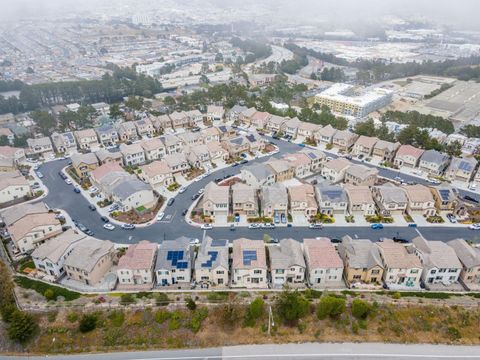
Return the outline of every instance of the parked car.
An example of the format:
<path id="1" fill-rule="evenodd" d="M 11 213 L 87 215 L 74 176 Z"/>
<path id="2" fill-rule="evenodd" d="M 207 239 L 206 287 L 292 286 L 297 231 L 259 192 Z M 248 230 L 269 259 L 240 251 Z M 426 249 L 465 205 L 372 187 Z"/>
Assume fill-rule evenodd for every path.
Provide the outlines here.
<path id="1" fill-rule="evenodd" d="M 231 224 L 230 227 L 230 231 L 235 231 L 236 229 L 235 224 Z"/>
<path id="2" fill-rule="evenodd" d="M 106 229 L 112 231 L 116 228 L 115 227 L 114 225 L 109 223 L 106 223 L 102 226 Z"/>
<path id="3" fill-rule="evenodd" d="M 257 223 L 253 223 L 249 224 L 248 228 L 251 229 L 257 229 L 261 228 L 261 225 Z"/>
<path id="4" fill-rule="evenodd" d="M 112 212 L 119 210 L 119 205 L 117 204 L 113 204 L 108 208 L 110 209 L 107 211 Z"/>
<path id="5" fill-rule="evenodd" d="M 475 203 L 479 203 L 479 199 L 478 201 L 477 199 L 472 197 L 473 196 L 465 195 L 463 198 L 464 200 Z"/>
<path id="6" fill-rule="evenodd" d="M 270 243 L 278 244 L 279 243 L 279 239 L 277 238 L 271 238 L 270 241 Z"/>
<path id="7" fill-rule="evenodd" d="M 248 160 L 244 159 L 245 160 L 242 160 L 238 163 L 240 164 L 244 164 L 248 163 Z"/>
<path id="8" fill-rule="evenodd" d="M 121 225 L 122 229 L 127 230 L 131 230 L 135 229 L 135 225 L 133 224 L 126 223 Z"/>
<path id="9" fill-rule="evenodd" d="M 323 224 L 319 223 L 313 223 L 309 225 L 309 229 L 321 229 L 323 228 Z"/>
<path id="10" fill-rule="evenodd" d="M 96 209 L 95 205 L 91 204 L 89 204 L 88 207 L 91 211 L 96 211 Z"/>
<path id="11" fill-rule="evenodd" d="M 446 216 L 448 220 L 452 223 L 457 223 L 457 221 L 456 217 L 452 214 L 447 214 Z"/>
<path id="12" fill-rule="evenodd" d="M 284 213 L 282 213 L 281 216 L 281 221 L 283 224 L 287 223 L 287 219 Z"/>
<path id="13" fill-rule="evenodd" d="M 211 224 L 205 223 L 206 224 L 202 224 L 201 227 L 202 230 L 209 230 L 213 229 L 213 226 Z"/>
<path id="14" fill-rule="evenodd" d="M 67 178 L 65 174 L 63 172 L 59 171 L 58 173 L 61 178 L 65 180 Z"/>
<path id="15" fill-rule="evenodd" d="M 110 222 L 109 218 L 105 216 L 101 216 L 100 218 L 103 222 L 108 223 Z"/>
<path id="16" fill-rule="evenodd" d="M 205 189 L 204 188 L 200 188 L 202 189 L 199 189 L 198 194 L 201 195 L 204 193 Z"/>
<path id="17" fill-rule="evenodd" d="M 199 198 L 200 195 L 198 194 L 194 194 L 191 198 L 192 202 L 193 201 Z"/>
<path id="18" fill-rule="evenodd" d="M 182 216 L 184 216 L 188 213 L 188 209 L 184 209 L 182 212 Z"/>
<path id="19" fill-rule="evenodd" d="M 371 228 L 376 230 L 377 229 L 382 229 L 384 228 L 383 224 L 379 223 L 375 223 L 371 225 Z"/>
<path id="20" fill-rule="evenodd" d="M 72 190 L 76 193 L 80 193 L 81 191 L 78 187 L 74 187 L 74 190 Z"/>
<path id="21" fill-rule="evenodd" d="M 170 198 L 167 203 L 167 206 L 171 206 L 175 201 L 175 198 Z"/>
<path id="22" fill-rule="evenodd" d="M 393 237 L 393 241 L 398 243 L 407 244 L 411 242 L 407 239 L 398 237 Z"/>
<path id="23" fill-rule="evenodd" d="M 161 221 L 164 217 L 165 214 L 162 212 L 160 212 L 157 216 L 157 218 L 156 216 L 157 221 Z"/>
<path id="24" fill-rule="evenodd" d="M 332 238 L 330 239 L 331 243 L 338 244 L 342 242 L 342 240 L 337 238 Z"/>
<path id="25" fill-rule="evenodd" d="M 269 229 L 275 229 L 275 224 L 271 223 L 264 223 L 263 225 L 262 223 L 262 228 Z"/>
<path id="26" fill-rule="evenodd" d="M 44 177 L 42 173 L 39 171 L 36 172 L 37 177 L 41 179 L 42 178 Z"/>
<path id="27" fill-rule="evenodd" d="M 190 245 L 196 245 L 200 244 L 200 242 L 198 238 L 192 238 L 189 242 Z"/>
<path id="28" fill-rule="evenodd" d="M 179 193 L 183 193 L 188 189 L 186 187 L 182 186 L 181 188 L 180 186 Z"/>
<path id="29" fill-rule="evenodd" d="M 67 178 L 64 180 L 67 185 L 71 185 L 72 183 L 72 181 L 68 178 Z"/>
<path id="30" fill-rule="evenodd" d="M 471 224 L 470 226 L 469 224 L 469 229 L 472 230 L 480 230 L 480 224 Z"/>

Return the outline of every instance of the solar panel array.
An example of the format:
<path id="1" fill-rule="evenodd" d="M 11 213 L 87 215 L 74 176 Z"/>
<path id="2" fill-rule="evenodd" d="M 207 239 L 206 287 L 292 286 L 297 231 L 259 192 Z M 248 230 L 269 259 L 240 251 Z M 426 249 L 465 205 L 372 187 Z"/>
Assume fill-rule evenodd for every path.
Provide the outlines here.
<path id="1" fill-rule="evenodd" d="M 243 253 L 243 265 L 249 266 L 251 265 L 251 261 L 256 260 L 257 260 L 257 254 L 256 250 L 244 250 Z"/>
<path id="2" fill-rule="evenodd" d="M 442 201 L 448 201 L 450 197 L 450 191 L 448 190 L 439 190 L 440 195 L 442 199 Z"/>
<path id="3" fill-rule="evenodd" d="M 252 135 L 250 134 L 245 137 L 251 142 L 255 142 L 255 138 L 254 135 Z"/>
<path id="4" fill-rule="evenodd" d="M 210 257 L 209 260 L 208 260 L 200 265 L 202 266 L 200 267 L 209 268 L 211 267 L 213 262 L 216 261 L 216 260 L 218 256 L 218 251 L 210 251 L 207 253 Z"/>
<path id="5" fill-rule="evenodd" d="M 336 199 L 341 198 L 343 192 L 341 191 L 343 190 L 327 190 L 322 192 L 323 195 L 330 199 Z"/>
<path id="6" fill-rule="evenodd" d="M 184 261 L 179 261 L 184 259 L 184 252 L 183 250 L 181 251 L 168 251 L 167 254 L 167 260 L 171 261 L 172 266 L 176 268 L 177 269 L 187 269 L 188 267 L 188 262 Z"/>
<path id="7" fill-rule="evenodd" d="M 222 247 L 227 245 L 228 241 L 227 239 L 213 239 L 211 243 L 211 246 L 214 247 Z"/>
<path id="8" fill-rule="evenodd" d="M 316 159 L 317 157 L 314 153 L 310 152 L 307 154 L 310 159 Z"/>
<path id="9" fill-rule="evenodd" d="M 470 170 L 471 172 L 472 168 L 471 164 L 465 161 L 461 161 L 459 165 L 459 169 L 465 171 L 469 172 Z"/>

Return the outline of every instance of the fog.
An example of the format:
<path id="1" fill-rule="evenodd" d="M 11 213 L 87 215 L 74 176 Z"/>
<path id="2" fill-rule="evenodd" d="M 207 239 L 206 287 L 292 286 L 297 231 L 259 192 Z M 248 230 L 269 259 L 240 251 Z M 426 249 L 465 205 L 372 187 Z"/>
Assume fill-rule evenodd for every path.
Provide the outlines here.
<path id="1" fill-rule="evenodd" d="M 99 12 L 110 7 L 116 10 L 124 10 L 126 16 L 136 9 L 160 9 L 164 7 L 171 8 L 178 6 L 185 8 L 192 4 L 198 7 L 204 5 L 205 11 L 214 7 L 225 8 L 239 8 L 244 9 L 261 7 L 268 12 L 272 19 L 288 19 L 307 22 L 334 19 L 342 25 L 351 21 L 368 23 L 389 15 L 422 19 L 463 29 L 471 28 L 480 29 L 478 18 L 480 11 L 480 0 L 326 0 L 80 0 L 0 0 L 0 19 L 13 21 L 33 17 L 80 15 L 85 11 Z"/>

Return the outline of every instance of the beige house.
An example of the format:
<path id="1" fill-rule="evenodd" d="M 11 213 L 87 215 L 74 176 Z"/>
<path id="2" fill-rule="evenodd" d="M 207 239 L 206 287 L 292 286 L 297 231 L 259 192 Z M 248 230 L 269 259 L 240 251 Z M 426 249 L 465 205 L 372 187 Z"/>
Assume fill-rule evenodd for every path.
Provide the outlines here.
<path id="1" fill-rule="evenodd" d="M 344 277 L 348 286 L 354 288 L 361 287 L 361 284 L 381 284 L 384 270 L 378 247 L 370 240 L 366 239 L 352 239 L 349 235 L 342 237 L 342 242 L 339 244 L 338 249 L 339 254 L 343 261 L 345 269 L 344 272 Z"/>
<path id="2" fill-rule="evenodd" d="M 307 268 L 307 280 L 310 286 L 317 288 L 336 287 L 341 287 L 343 284 L 342 277 L 344 265 L 334 246 L 328 238 L 318 238 L 314 239 L 304 239 L 304 251 Z"/>
<path id="3" fill-rule="evenodd" d="M 120 144 L 119 148 L 121 153 L 123 157 L 123 164 L 126 166 L 137 166 L 146 163 L 145 153 L 140 143 L 134 143 L 129 145 L 125 144 Z"/>
<path id="4" fill-rule="evenodd" d="M 269 186 L 263 186 L 261 189 L 261 209 L 263 216 L 267 217 L 274 218 L 275 222 L 278 222 L 283 219 L 287 220 L 288 206 L 288 195 L 285 186 L 279 183 L 274 184 Z"/>
<path id="5" fill-rule="evenodd" d="M 234 138 L 233 138 L 222 141 L 221 144 L 224 148 L 229 154 L 231 158 L 235 158 L 239 157 L 241 153 L 246 153 L 250 151 L 250 144 L 246 137 L 244 136 L 239 136 Z"/>
<path id="6" fill-rule="evenodd" d="M 167 187 L 175 182 L 175 180 L 172 171 L 165 160 L 158 160 L 148 164 L 140 167 L 141 171 L 138 175 L 143 181 L 147 182 L 155 189 L 162 187 Z"/>
<path id="7" fill-rule="evenodd" d="M 46 153 L 52 153 L 53 151 L 53 146 L 51 141 L 49 137 L 43 137 L 39 138 L 31 138 L 27 139 L 28 150 L 27 150 L 29 154 L 36 155 L 38 155 Z"/>
<path id="8" fill-rule="evenodd" d="M 428 173 L 429 174 L 438 176 L 442 175 L 449 163 L 449 157 L 448 155 L 432 149 L 430 150 L 426 150 L 422 155 L 419 162 L 419 169 Z"/>
<path id="9" fill-rule="evenodd" d="M 0 172 L 0 204 L 4 204 L 26 200 L 30 196 L 32 195 L 32 192 L 29 181 L 17 171 L 11 172 Z"/>
<path id="10" fill-rule="evenodd" d="M 97 156 L 98 160 L 101 165 L 109 163 L 113 163 L 122 164 L 123 162 L 123 157 L 121 153 L 119 151 L 115 152 L 111 152 L 107 150 L 103 149 L 101 149 L 95 152 L 96 157 Z"/>
<path id="11" fill-rule="evenodd" d="M 168 165 L 174 174 L 180 173 L 184 173 L 190 169 L 190 166 L 184 154 L 182 153 L 173 153 L 175 154 L 166 155 L 164 159 L 165 161 Z"/>
<path id="12" fill-rule="evenodd" d="M 473 158 L 463 158 L 453 157 L 450 164 L 445 173 L 445 178 L 450 181 L 459 181 L 465 183 L 469 183 L 473 176 L 477 167 L 478 163 L 476 159 L 472 157 Z"/>
<path id="13" fill-rule="evenodd" d="M 340 149 L 338 150 L 348 151 L 355 143 L 358 138 L 358 135 L 347 130 L 341 130 L 336 132 L 333 136 L 332 141 L 334 147 Z"/>
<path id="14" fill-rule="evenodd" d="M 245 166 L 241 170 L 241 176 L 244 181 L 249 185 L 258 188 L 265 185 L 271 185 L 275 183 L 275 176 L 272 169 L 262 164 L 254 164 Z"/>
<path id="15" fill-rule="evenodd" d="M 145 154 L 145 157 L 147 161 L 151 161 L 158 160 L 164 158 L 166 154 L 166 150 L 164 145 L 162 141 L 158 138 L 151 138 L 153 139 L 144 140 L 140 142 L 140 146 L 141 146 Z"/>
<path id="16" fill-rule="evenodd" d="M 142 137 L 151 137 L 154 135 L 155 129 L 153 126 L 152 122 L 147 118 L 143 118 L 145 119 L 141 119 L 134 122 L 136 129 L 138 135 Z"/>
<path id="17" fill-rule="evenodd" d="M 275 177 L 275 181 L 277 182 L 281 182 L 292 179 L 293 178 L 295 173 L 293 167 L 291 167 L 289 162 L 284 160 L 272 160 L 268 161 L 266 166 L 268 166 L 272 171 Z"/>
<path id="18" fill-rule="evenodd" d="M 77 176 L 82 180 L 88 179 L 89 175 L 90 175 L 91 171 L 95 170 L 99 165 L 97 156 L 93 153 L 86 153 L 84 154 L 80 153 L 76 153 L 71 156 L 72 166 Z"/>
<path id="19" fill-rule="evenodd" d="M 135 244 L 130 245 L 123 256 L 119 260 L 117 270 L 118 284 L 119 282 L 118 288 L 131 290 L 136 288 L 145 289 L 149 289 L 153 284 L 153 277 L 154 267 L 158 245 L 145 240 L 143 240 Z"/>
<path id="20" fill-rule="evenodd" d="M 301 121 L 296 117 L 289 119 L 282 125 L 282 129 L 281 130 L 287 135 L 294 139 L 297 137 L 298 130 L 301 123 Z"/>
<path id="21" fill-rule="evenodd" d="M 192 167 L 199 168 L 209 164 L 211 159 L 210 158 L 210 153 L 207 145 L 201 144 L 200 145 L 192 146 L 185 149 L 187 155 L 187 159 L 189 163 Z"/>
<path id="22" fill-rule="evenodd" d="M 435 201 L 431 192 L 429 188 L 425 186 L 420 184 L 413 185 L 403 186 L 405 192 L 408 200 L 407 211 L 409 215 L 422 215 L 426 217 L 434 216 L 436 214 Z"/>
<path id="23" fill-rule="evenodd" d="M 221 146 L 220 142 L 216 141 L 211 141 L 206 144 L 207 150 L 208 148 L 210 158 L 212 162 L 219 161 L 224 161 L 228 160 L 229 156 L 229 153 Z"/>
<path id="24" fill-rule="evenodd" d="M 350 184 L 358 186 L 372 186 L 376 183 L 379 172 L 377 168 L 369 167 L 361 165 L 354 164 L 347 168 L 345 172 L 345 176 L 344 180 L 346 184 Z"/>
<path id="25" fill-rule="evenodd" d="M 371 216 L 375 215 L 376 208 L 370 188 L 367 186 L 363 186 L 345 185 L 345 190 L 347 194 L 348 200 L 348 212 L 352 215 L 356 215 Z"/>
<path id="26" fill-rule="evenodd" d="M 154 117 L 151 120 L 151 121 L 154 128 L 158 133 L 162 133 L 167 129 L 172 129 L 172 123 L 170 117 L 167 115 L 160 115 L 162 116 Z"/>
<path id="27" fill-rule="evenodd" d="M 275 115 L 271 115 L 266 124 L 267 131 L 268 130 L 272 132 L 280 132 L 282 129 L 287 120 L 287 118 L 280 116 Z"/>
<path id="28" fill-rule="evenodd" d="M 397 149 L 400 147 L 400 143 L 394 143 L 382 140 L 378 140 L 375 144 L 373 150 L 372 156 L 373 158 L 383 162 L 384 161 L 393 162 L 396 154 Z"/>
<path id="29" fill-rule="evenodd" d="M 336 134 L 337 130 L 333 128 L 330 124 L 318 130 L 315 135 L 315 139 L 316 139 L 318 144 L 324 144 L 322 145 L 332 144 L 334 135 Z"/>
<path id="30" fill-rule="evenodd" d="M 254 217 L 259 215 L 257 192 L 257 189 L 251 186 L 241 183 L 237 183 L 231 186 L 232 200 L 232 212 L 234 216 L 246 215 L 248 217 Z"/>
<path id="31" fill-rule="evenodd" d="M 230 195 L 230 190 L 228 186 L 220 186 L 214 183 L 215 182 L 211 182 L 206 186 L 201 202 L 204 216 L 210 216 L 213 220 L 217 219 L 221 217 L 226 219 L 229 213 Z"/>
<path id="32" fill-rule="evenodd" d="M 179 134 L 178 137 L 182 142 L 184 146 L 195 146 L 202 145 L 204 144 L 203 139 L 203 138 L 200 132 L 184 132 L 186 133 Z"/>
<path id="33" fill-rule="evenodd" d="M 253 126 L 257 129 L 264 129 L 266 126 L 271 116 L 270 113 L 257 111 L 251 117 L 251 126 Z"/>
<path id="34" fill-rule="evenodd" d="M 195 109 L 196 110 L 186 111 L 185 113 L 189 119 L 189 126 L 194 127 L 198 127 L 204 123 L 204 114 L 202 114 L 199 110 Z M 207 112 L 207 116 L 208 118 L 208 114 Z"/>
<path id="35" fill-rule="evenodd" d="M 346 171 L 353 164 L 345 158 L 337 158 L 332 160 L 325 163 L 321 171 L 321 175 L 327 179 L 334 183 L 340 182 L 344 180 Z"/>
<path id="36" fill-rule="evenodd" d="M 86 238 L 76 245 L 68 258 L 66 259 L 64 264 L 67 277 L 73 280 L 92 286 L 98 283 L 112 267 L 115 256 L 114 244 L 107 240 L 100 240 L 93 238 Z"/>
<path id="37" fill-rule="evenodd" d="M 424 150 L 416 148 L 410 145 L 401 145 L 398 149 L 394 161 L 394 165 L 398 167 L 402 167 L 403 166 L 411 168 L 416 168 L 424 152 Z"/>
<path id="38" fill-rule="evenodd" d="M 305 260 L 303 255 L 302 246 L 299 241 L 292 239 L 281 239 L 278 245 L 269 247 L 268 255 L 269 255 L 272 286 L 276 288 L 280 288 L 289 284 L 304 284 L 305 280 L 306 266 Z"/>
<path id="39" fill-rule="evenodd" d="M 172 123 L 173 129 L 184 128 L 188 127 L 189 125 L 190 120 L 186 113 L 182 111 L 183 112 L 173 112 L 173 113 L 169 115 Z"/>
<path id="40" fill-rule="evenodd" d="M 463 239 L 450 240 L 447 244 L 456 251 L 455 252 L 462 265 L 462 268 L 459 279 L 466 287 L 467 289 L 474 290 L 478 290 L 480 287 L 480 249 L 472 246 Z"/>
<path id="41" fill-rule="evenodd" d="M 448 186 L 440 186 L 438 187 L 431 187 L 430 190 L 433 196 L 435 203 L 435 208 L 441 213 L 451 213 L 458 217 L 464 217 L 467 213 L 467 207 L 462 199 L 461 200 L 456 191 L 452 188 Z"/>
<path id="42" fill-rule="evenodd" d="M 231 286 L 235 288 L 241 287 L 246 288 L 268 288 L 267 276 L 268 270 L 267 266 L 265 246 L 263 240 L 253 240 L 242 238 L 233 241 L 233 252 L 232 256 L 233 260 L 232 265 Z"/>
<path id="43" fill-rule="evenodd" d="M 383 280 L 390 290 L 405 290 L 410 289 L 420 290 L 420 282 L 423 268 L 419 259 L 413 252 L 409 252 L 405 246 L 392 240 L 388 239 L 381 242 L 377 243 L 384 270 L 383 275 Z"/>
<path id="44" fill-rule="evenodd" d="M 207 144 L 211 142 L 219 142 L 220 140 L 220 134 L 217 128 L 215 127 L 209 127 L 204 129 L 200 132 L 200 133 L 202 137 L 204 145 L 205 144 Z"/>
<path id="45" fill-rule="evenodd" d="M 75 131 L 74 134 L 79 149 L 85 150 L 89 150 L 93 151 L 99 149 L 99 144 L 98 140 L 97 135 L 94 129 L 87 129 L 83 130 Z"/>
<path id="46" fill-rule="evenodd" d="M 160 138 L 164 145 L 166 152 L 167 155 L 179 153 L 181 152 L 184 146 L 181 140 L 177 137 L 173 135 L 167 134 Z"/>
<path id="47" fill-rule="evenodd" d="M 322 151 L 315 149 L 305 148 L 300 151 L 300 153 L 302 153 L 308 156 L 310 160 L 310 171 L 313 173 L 318 173 L 321 169 L 326 161 L 326 156 Z"/>
<path id="48" fill-rule="evenodd" d="M 345 190 L 342 186 L 338 185 L 329 185 L 319 184 L 315 186 L 315 191 L 320 213 L 329 215 L 338 214 L 346 215 L 348 207 L 348 198 Z"/>
<path id="49" fill-rule="evenodd" d="M 352 154 L 355 155 L 362 155 L 366 157 L 368 157 L 372 155 L 374 150 L 375 144 L 379 141 L 378 138 L 374 137 L 370 137 L 361 135 L 356 141 L 352 149 Z"/>
<path id="50" fill-rule="evenodd" d="M 207 121 L 218 121 L 223 120 L 225 113 L 223 106 L 208 105 L 207 109 L 206 116 L 205 115 Z"/>
<path id="51" fill-rule="evenodd" d="M 302 184 L 297 186 L 292 186 L 288 188 L 289 201 L 290 205 L 290 209 L 292 216 L 299 215 L 303 215 L 307 219 L 317 214 L 318 208 L 317 203 L 315 197 L 315 191 L 313 186 L 309 184 Z"/>
<path id="52" fill-rule="evenodd" d="M 402 188 L 396 186 L 390 183 L 386 183 L 385 185 L 377 186 L 372 187 L 372 192 L 374 200 L 382 216 L 387 216 L 405 214 L 408 204 L 408 199 L 405 192 Z"/>
<path id="53" fill-rule="evenodd" d="M 18 163 L 25 160 L 25 150 L 21 148 L 17 148 L 9 146 L 0 146 L 0 171 L 12 171 L 16 169 Z"/>
<path id="54" fill-rule="evenodd" d="M 294 174 L 293 175 L 298 178 L 304 178 L 311 174 L 311 166 L 312 160 L 307 154 L 300 152 L 296 153 L 284 155 L 283 160 L 287 161 L 289 166 L 293 170 Z"/>
<path id="55" fill-rule="evenodd" d="M 127 121 L 127 122 L 120 123 L 117 127 L 118 136 L 120 141 L 133 141 L 138 139 L 137 129 L 136 128 L 135 123 L 131 121 Z"/>
<path id="56" fill-rule="evenodd" d="M 297 133 L 297 137 L 298 137 L 302 139 L 316 139 L 317 134 L 322 128 L 320 125 L 307 122 L 300 122 L 298 126 Z"/>
<path id="57" fill-rule="evenodd" d="M 238 114 L 238 119 L 243 125 L 247 126 L 247 127 L 251 125 L 253 115 L 258 111 L 253 107 L 242 111 Z"/>
<path id="58" fill-rule="evenodd" d="M 218 287 L 225 287 L 229 285 L 229 255 L 228 240 L 213 239 L 207 235 L 202 242 L 195 260 L 194 271 L 196 281 L 201 288 Z"/>

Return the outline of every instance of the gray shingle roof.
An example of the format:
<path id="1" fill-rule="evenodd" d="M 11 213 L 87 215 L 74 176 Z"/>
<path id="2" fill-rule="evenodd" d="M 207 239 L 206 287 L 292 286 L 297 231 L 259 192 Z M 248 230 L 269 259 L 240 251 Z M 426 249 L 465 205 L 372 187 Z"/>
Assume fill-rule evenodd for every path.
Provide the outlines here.
<path id="1" fill-rule="evenodd" d="M 132 178 L 121 182 L 112 188 L 112 193 L 122 200 L 126 199 L 133 194 L 139 191 L 148 190 L 152 190 L 150 186 L 141 181 L 137 179 Z"/>
<path id="2" fill-rule="evenodd" d="M 65 265 L 83 270 L 90 272 L 95 266 L 99 260 L 109 252 L 113 251 L 114 245 L 111 241 L 105 240 L 99 240 L 94 238 L 88 237 L 80 242 L 78 245 L 76 245 L 72 252 L 65 261 Z"/>
<path id="3" fill-rule="evenodd" d="M 435 150 L 426 150 L 421 157 L 420 161 L 423 161 L 431 163 L 435 163 L 440 164 L 448 160 L 448 155 L 439 152 Z"/>
<path id="4" fill-rule="evenodd" d="M 187 262 L 187 269 L 191 269 L 191 264 L 190 241 L 192 239 L 183 236 L 173 240 L 167 240 L 162 242 L 160 246 L 158 251 L 157 256 L 155 267 L 155 271 L 162 269 L 176 269 L 177 267 L 173 265 L 172 260 L 168 258 L 169 251 L 184 251 L 181 261 Z"/>
<path id="5" fill-rule="evenodd" d="M 272 170 L 265 165 L 263 164 L 253 164 L 255 165 L 250 165 L 243 168 L 244 171 L 249 171 L 258 181 L 262 181 L 273 175 L 274 175 Z"/>
<path id="6" fill-rule="evenodd" d="M 447 245 L 453 248 L 457 256 L 461 262 L 466 268 L 470 268 L 480 266 L 480 249 L 473 247 L 469 244 L 463 239 L 456 239 L 448 242 Z"/>
<path id="7" fill-rule="evenodd" d="M 220 241 L 222 240 L 214 240 L 210 237 L 206 236 L 201 245 L 197 255 L 197 259 L 195 261 L 195 269 L 213 269 L 219 266 L 221 266 L 227 269 L 229 268 L 229 257 L 228 240 Z M 212 254 L 216 252 L 216 255 Z"/>
<path id="8" fill-rule="evenodd" d="M 369 269 L 375 266 L 383 267 L 378 248 L 370 239 L 357 239 L 353 240 L 350 236 L 343 236 L 341 245 L 340 243 L 338 249 L 340 255 L 344 260 L 348 258 L 348 263 L 349 267 L 357 269 L 360 268 L 365 268 Z"/>
<path id="9" fill-rule="evenodd" d="M 305 268 L 306 266 L 301 245 L 298 241 L 291 239 L 282 239 L 279 244 L 279 246 L 273 246 L 269 247 L 269 254 L 271 269 L 286 269 L 292 266 L 300 266 Z"/>

